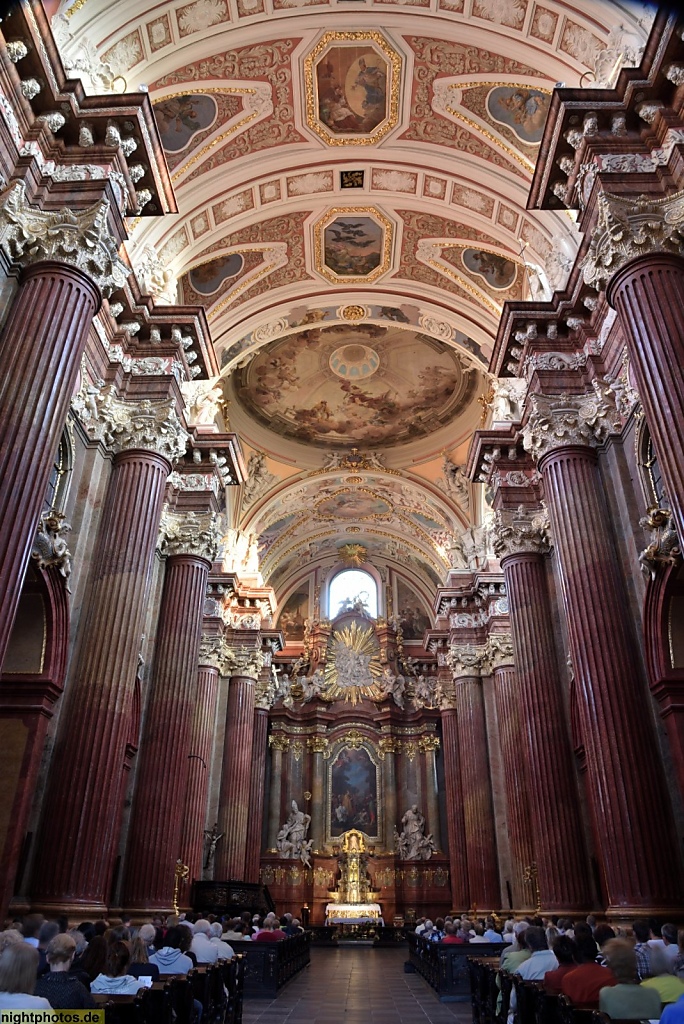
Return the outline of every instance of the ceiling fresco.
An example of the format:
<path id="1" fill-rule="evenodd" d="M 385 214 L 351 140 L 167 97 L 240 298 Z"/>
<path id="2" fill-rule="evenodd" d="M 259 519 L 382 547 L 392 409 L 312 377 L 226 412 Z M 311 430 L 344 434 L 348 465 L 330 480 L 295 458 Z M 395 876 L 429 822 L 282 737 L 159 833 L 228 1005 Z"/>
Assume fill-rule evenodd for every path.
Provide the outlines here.
<path id="1" fill-rule="evenodd" d="M 487 366 L 505 300 L 548 299 L 565 281 L 580 240 L 573 220 L 565 211 L 528 211 L 527 198 L 553 88 L 612 85 L 623 64 L 637 63 L 655 11 L 632 0 L 399 0 L 157 0 L 61 0 L 52 25 L 62 56 L 80 63 L 85 91 L 95 94 L 110 75 L 112 91 L 149 90 L 174 186 L 179 215 L 131 219 L 128 255 L 134 267 L 154 267 L 144 280 L 155 302 L 204 305 L 219 361 L 231 425 L 242 437 L 251 471 L 247 484 L 232 499 L 232 528 L 258 534 L 261 571 L 277 589 L 282 625 L 299 639 L 316 594 L 349 543 L 360 544 L 392 592 L 407 635 L 419 638 L 429 622 L 432 592 L 452 566 L 463 568 L 486 556 L 486 505 L 481 486 L 465 482 L 461 470 L 488 391 Z M 96 51 L 98 75 L 87 71 Z"/>
<path id="2" fill-rule="evenodd" d="M 299 334 L 267 345 L 244 367 L 233 376 L 237 401 L 275 434 L 329 449 L 357 445 L 380 447 L 404 443 L 427 435 L 455 419 L 473 397 L 472 377 L 464 370 L 455 351 L 426 336 L 398 328 L 370 326 L 345 327 L 341 325 Z"/>

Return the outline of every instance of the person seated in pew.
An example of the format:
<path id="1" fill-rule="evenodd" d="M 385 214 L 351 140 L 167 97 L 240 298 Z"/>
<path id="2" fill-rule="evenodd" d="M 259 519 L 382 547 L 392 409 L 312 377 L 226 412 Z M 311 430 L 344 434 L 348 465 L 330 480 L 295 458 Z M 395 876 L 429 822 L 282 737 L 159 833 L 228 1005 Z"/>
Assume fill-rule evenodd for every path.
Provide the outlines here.
<path id="1" fill-rule="evenodd" d="M 6 947 L 0 955 L 0 1010 L 21 1010 L 34 1009 L 51 1011 L 51 1005 L 45 997 L 32 995 L 36 983 L 39 957 L 37 948 L 23 940 L 18 943 L 13 943 Z"/>
<path id="2" fill-rule="evenodd" d="M 235 956 L 234 951 L 230 945 L 222 939 L 222 927 L 219 922 L 215 922 L 211 925 L 210 934 L 210 943 L 214 945 L 218 952 L 218 959 L 229 960 Z"/>
<path id="3" fill-rule="evenodd" d="M 149 958 L 149 962 L 157 966 L 161 975 L 186 974 L 195 967 L 192 961 L 184 952 L 182 948 L 187 930 L 178 925 L 168 929 L 164 939 L 164 947 Z"/>
<path id="4" fill-rule="evenodd" d="M 146 927 L 150 928 L 153 926 L 143 926 L 132 941 L 130 946 L 131 958 L 127 973 L 133 977 L 137 978 L 146 977 L 151 977 L 153 982 L 158 981 L 160 976 L 159 968 L 154 964 L 149 962 L 150 953 L 148 944 L 145 938 L 143 938 L 143 932 Z"/>
<path id="5" fill-rule="evenodd" d="M 95 1004 L 87 988 L 74 974 L 69 973 L 76 953 L 76 943 L 73 937 L 67 934 L 57 934 L 47 945 L 46 956 L 49 972 L 39 977 L 34 991 L 35 995 L 47 998 L 53 1009 L 87 1009 L 94 1008 Z"/>
<path id="6" fill-rule="evenodd" d="M 585 924 L 586 932 L 579 932 L 579 925 L 576 930 L 581 936 L 576 942 L 576 958 L 578 966 L 561 980 L 561 993 L 567 996 L 578 1009 L 598 1009 L 600 990 L 617 984 L 614 973 L 609 968 L 597 962 L 598 948 L 589 928 Z"/>
<path id="7" fill-rule="evenodd" d="M 211 942 L 211 923 L 205 919 L 199 919 L 194 926 L 194 933 L 191 945 L 191 951 L 195 954 L 198 964 L 213 964 L 217 962 L 219 955 L 217 946 Z"/>
<path id="8" fill-rule="evenodd" d="M 654 946 L 651 951 L 650 962 L 652 976 L 640 983 L 642 987 L 651 988 L 658 992 L 662 1004 L 676 1003 L 684 993 L 684 981 L 674 975 L 674 962 L 662 946 Z"/>
<path id="9" fill-rule="evenodd" d="M 444 929 L 445 933 L 443 938 L 441 939 L 441 943 L 446 944 L 465 944 L 465 940 L 456 934 L 456 929 L 453 922 L 446 922 Z"/>
<path id="10" fill-rule="evenodd" d="M 623 939 L 615 939 L 608 942 L 604 948 L 604 952 L 617 983 L 612 986 L 602 988 L 599 993 L 599 1009 L 611 1017 L 618 1019 L 659 1019 L 661 1014 L 661 1000 L 657 991 L 639 984 L 637 970 L 637 957 L 632 943 Z"/>
<path id="11" fill-rule="evenodd" d="M 558 935 L 552 945 L 552 950 L 558 962 L 559 967 L 546 973 L 543 978 L 545 990 L 549 995 L 557 996 L 561 994 L 561 984 L 564 977 L 570 972 L 575 970 L 578 965 L 576 961 L 577 949 L 575 942 L 566 935 Z"/>
<path id="12" fill-rule="evenodd" d="M 273 920 L 267 917 L 264 921 L 262 927 L 258 933 L 253 939 L 254 942 L 276 942 L 287 937 L 279 928 L 275 929 Z"/>
<path id="13" fill-rule="evenodd" d="M 669 1004 L 664 1008 L 660 1019 L 662 1024 L 684 1024 L 684 995 L 678 999 L 676 1003 Z"/>
<path id="14" fill-rule="evenodd" d="M 135 995 L 142 987 L 137 978 L 127 974 L 127 970 L 130 963 L 130 951 L 127 944 L 121 940 L 111 944 L 108 950 L 104 972 L 97 976 L 91 984 L 91 992 L 121 995 Z"/>
<path id="15" fill-rule="evenodd" d="M 529 959 L 531 954 L 525 942 L 525 933 L 529 927 L 528 921 L 519 921 L 514 926 L 514 940 L 512 944 L 506 946 L 501 955 L 500 962 L 501 969 L 509 973 L 515 973 L 519 965 Z"/>

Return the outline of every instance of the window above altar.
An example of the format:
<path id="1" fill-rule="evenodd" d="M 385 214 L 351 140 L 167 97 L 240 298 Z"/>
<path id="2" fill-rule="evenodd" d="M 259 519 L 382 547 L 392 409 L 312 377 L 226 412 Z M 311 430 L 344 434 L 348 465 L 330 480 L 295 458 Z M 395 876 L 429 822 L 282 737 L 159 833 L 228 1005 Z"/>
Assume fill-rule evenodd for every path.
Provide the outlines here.
<path id="1" fill-rule="evenodd" d="M 328 617 L 333 620 L 343 613 L 356 611 L 375 619 L 378 614 L 378 592 L 376 580 L 367 572 L 357 569 L 345 569 L 334 576 L 330 583 L 328 598 Z"/>

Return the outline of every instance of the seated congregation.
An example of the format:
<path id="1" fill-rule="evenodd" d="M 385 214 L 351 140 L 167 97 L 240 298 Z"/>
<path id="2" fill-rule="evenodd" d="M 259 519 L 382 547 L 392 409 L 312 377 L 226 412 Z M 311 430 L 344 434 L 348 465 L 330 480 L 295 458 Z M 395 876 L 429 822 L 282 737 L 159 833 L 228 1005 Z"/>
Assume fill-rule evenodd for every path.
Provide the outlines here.
<path id="1" fill-rule="evenodd" d="M 231 942 L 277 942 L 303 932 L 298 920 L 288 913 L 279 919 L 272 913 L 262 919 L 247 912 L 240 918 L 207 919 L 186 915 L 157 916 L 150 922 L 134 928 L 130 921 L 118 920 L 85 922 L 69 930 L 66 920 L 52 921 L 33 914 L 19 920 L 8 920 L 0 934 L 0 1010 L 18 1009 L 73 1010 L 94 1008 L 106 1002 L 106 997 L 134 997 L 153 985 L 172 979 L 186 979 L 205 969 L 233 961 L 236 954 Z M 196 998 L 197 988 L 193 986 L 193 1021 L 202 1019 L 204 1007 L 201 999 Z"/>

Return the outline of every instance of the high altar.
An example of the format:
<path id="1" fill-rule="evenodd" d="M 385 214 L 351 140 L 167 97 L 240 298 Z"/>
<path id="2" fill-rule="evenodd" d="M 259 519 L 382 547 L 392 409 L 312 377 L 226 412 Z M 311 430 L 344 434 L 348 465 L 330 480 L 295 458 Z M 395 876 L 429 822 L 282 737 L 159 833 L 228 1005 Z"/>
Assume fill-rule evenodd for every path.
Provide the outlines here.
<path id="1" fill-rule="evenodd" d="M 280 660 L 289 685 L 289 697 L 275 702 L 269 713 L 270 768 L 260 877 L 282 911 L 309 907 L 311 924 L 392 921 L 428 912 L 436 917 L 451 910 L 445 815 L 438 793 L 445 791 L 439 732 L 441 687 L 435 655 L 423 654 L 425 662 L 411 667 L 396 624 L 352 609 L 331 621 L 313 621 L 309 626 L 303 647 L 285 648 Z M 292 837 L 300 834 L 303 822 L 306 829 L 305 843 L 293 846 Z"/>

